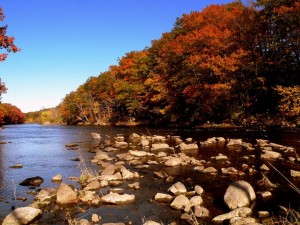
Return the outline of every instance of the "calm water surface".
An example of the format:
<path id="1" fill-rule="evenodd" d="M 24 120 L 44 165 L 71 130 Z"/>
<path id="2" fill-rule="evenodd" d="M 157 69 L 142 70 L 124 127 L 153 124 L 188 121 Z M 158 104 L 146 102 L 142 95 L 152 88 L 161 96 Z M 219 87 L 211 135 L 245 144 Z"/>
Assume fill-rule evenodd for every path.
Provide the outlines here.
<path id="1" fill-rule="evenodd" d="M 51 182 L 52 177 L 58 173 L 62 174 L 66 183 L 73 183 L 65 178 L 69 176 L 79 176 L 80 170 L 76 161 L 70 160 L 79 157 L 79 152 L 87 162 L 94 156 L 86 151 L 99 143 L 92 141 L 91 132 L 101 133 L 102 136 L 108 135 L 113 136 L 117 134 L 122 134 L 127 137 L 134 132 L 141 134 L 147 134 L 180 135 L 184 138 L 191 137 L 198 141 L 203 141 L 210 137 L 217 136 L 221 136 L 227 138 L 243 138 L 244 141 L 255 143 L 256 138 L 268 139 L 276 143 L 282 144 L 295 147 L 299 154 L 300 146 L 300 131 L 296 130 L 282 131 L 283 130 L 271 131 L 241 130 L 204 130 L 156 129 L 148 129 L 141 127 L 132 128 L 112 127 L 80 126 L 44 126 L 33 124 L 20 125 L 4 126 L 0 131 L 0 141 L 8 143 L 0 145 L 0 221 L 11 211 L 11 207 L 25 206 L 31 203 L 34 197 L 27 193 L 30 188 L 21 186 L 18 184 L 27 177 L 40 176 L 45 180 L 41 187 L 57 187 L 57 184 Z M 154 196 L 153 193 L 159 191 L 161 185 L 170 186 L 170 184 L 154 183 L 150 180 L 145 178 L 139 182 L 148 189 L 154 189 L 150 192 L 139 191 L 139 195 L 144 195 L 145 200 L 137 200 L 135 207 L 129 205 L 123 209 L 123 214 L 127 214 L 133 216 L 135 212 L 140 217 L 147 214 L 154 215 L 163 212 L 170 214 L 178 214 L 178 212 L 167 210 L 159 205 L 153 207 L 147 206 L 147 201 Z M 111 216 L 111 219 L 122 220 L 114 216 L 115 206 L 104 207 L 101 212 Z M 64 145 L 73 142 L 80 142 L 80 151 L 76 150 L 68 150 Z M 23 195 L 29 199 L 25 202 L 12 200 L 15 193 L 18 197 Z M 175 171 L 169 170 L 168 174 L 180 175 L 188 173 L 189 171 Z M 19 163 L 23 164 L 23 168 L 19 169 L 14 169 L 9 167 Z M 294 168 L 300 168 L 298 163 Z M 202 185 L 206 185 L 204 180 Z M 199 155 L 205 155 L 200 152 Z M 227 178 L 224 182 L 228 182 Z M 218 180 L 215 184 L 219 184 Z"/>

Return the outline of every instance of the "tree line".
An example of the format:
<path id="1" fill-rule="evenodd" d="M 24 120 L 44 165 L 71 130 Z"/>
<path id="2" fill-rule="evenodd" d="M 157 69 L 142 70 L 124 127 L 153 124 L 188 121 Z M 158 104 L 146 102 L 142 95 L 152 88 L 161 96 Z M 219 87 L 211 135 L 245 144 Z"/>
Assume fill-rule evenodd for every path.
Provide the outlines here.
<path id="1" fill-rule="evenodd" d="M 299 37 L 300 21 L 300 2 L 296 0 L 258 0 L 250 6 L 243 5 L 241 1 L 220 5 L 210 5 L 200 12 L 196 11 L 183 15 L 177 19 L 171 31 L 162 34 L 161 38 L 152 41 L 150 46 L 141 51 L 130 51 L 118 60 L 118 65 L 111 65 L 108 70 L 95 77 L 91 77 L 75 91 L 67 94 L 59 106 L 59 115 L 63 123 L 72 124 L 97 124 L 101 125 L 120 124 L 163 124 L 196 125 L 206 123 L 228 123 L 248 126 L 255 125 L 300 125 L 300 81 L 299 76 L 300 58 Z"/>

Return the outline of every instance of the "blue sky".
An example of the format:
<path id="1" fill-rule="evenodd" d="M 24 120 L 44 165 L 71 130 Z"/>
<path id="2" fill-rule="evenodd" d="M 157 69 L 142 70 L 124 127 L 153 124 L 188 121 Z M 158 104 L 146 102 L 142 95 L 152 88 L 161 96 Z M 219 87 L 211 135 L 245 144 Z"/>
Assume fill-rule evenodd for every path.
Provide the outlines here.
<path id="1" fill-rule="evenodd" d="M 2 102 L 7 102 L 17 106 L 24 112 L 35 111 L 45 108 L 57 106 L 65 96 L 87 80 L 91 76 L 96 76 L 107 70 L 110 65 L 117 64 L 119 59 L 127 52 L 135 50 L 141 50 L 151 45 L 151 41 L 160 38 L 161 34 L 171 30 L 177 18 L 182 16 L 182 14 L 197 10 L 200 11 L 205 7 L 211 4 L 221 4 L 231 2 L 230 0 L 112 0 L 1 0 L 0 4 L 6 17 L 0 26 L 8 25 L 7 35 L 15 37 L 15 44 L 22 50 L 16 54 L 11 53 L 6 60 L 0 64 L 0 77 L 7 87 L 9 92 L 2 96 Z"/>

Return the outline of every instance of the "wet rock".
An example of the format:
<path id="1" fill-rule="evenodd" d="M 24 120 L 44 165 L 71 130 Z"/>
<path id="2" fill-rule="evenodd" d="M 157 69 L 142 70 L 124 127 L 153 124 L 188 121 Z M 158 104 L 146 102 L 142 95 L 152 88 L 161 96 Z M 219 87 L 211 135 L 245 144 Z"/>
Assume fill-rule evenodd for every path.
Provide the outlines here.
<path id="1" fill-rule="evenodd" d="M 204 207 L 200 206 L 195 206 L 194 209 L 194 215 L 198 218 L 205 218 L 209 217 L 209 210 Z"/>
<path id="2" fill-rule="evenodd" d="M 159 202 L 164 203 L 171 201 L 173 198 L 171 195 L 162 193 L 157 193 L 154 198 L 155 200 L 155 201 Z"/>
<path id="3" fill-rule="evenodd" d="M 145 151 L 131 150 L 129 150 L 129 153 L 133 156 L 139 157 L 143 157 L 147 156 L 147 152 Z"/>
<path id="4" fill-rule="evenodd" d="M 172 208 L 179 210 L 183 210 L 185 212 L 190 212 L 191 208 L 190 202 L 188 198 L 184 195 L 181 194 L 177 196 L 176 197 L 172 202 L 170 205 Z"/>
<path id="5" fill-rule="evenodd" d="M 16 208 L 15 210 L 5 217 L 5 218 L 2 224 L 5 225 L 12 225 L 29 224 L 33 222 L 35 220 L 41 215 L 42 215 L 42 211 L 39 209 L 38 209 L 31 207 L 19 207 L 21 208 Z"/>
<path id="6" fill-rule="evenodd" d="M 266 201 L 272 198 L 272 193 L 268 191 L 263 192 L 261 194 L 261 198 L 265 201 Z"/>
<path id="7" fill-rule="evenodd" d="M 242 180 L 231 183 L 228 187 L 224 196 L 224 201 L 229 208 L 231 209 L 235 209 L 240 207 L 249 206 L 251 202 L 255 200 L 256 199 L 256 195 L 252 187 L 248 182 Z"/>
<path id="8" fill-rule="evenodd" d="M 258 217 L 261 218 L 266 218 L 270 217 L 270 213 L 267 211 L 258 211 Z"/>
<path id="9" fill-rule="evenodd" d="M 34 177 L 31 177 L 24 180 L 20 183 L 19 184 L 19 185 L 24 186 L 40 186 L 44 181 L 44 179 L 42 177 L 38 176 Z"/>
<path id="10" fill-rule="evenodd" d="M 65 183 L 61 183 L 57 190 L 56 202 L 59 204 L 68 204 L 75 203 L 77 200 L 77 193 L 70 187 L 66 184 Z"/>
<path id="11" fill-rule="evenodd" d="M 226 160 L 229 158 L 221 153 L 219 153 L 218 156 L 215 157 L 215 158 L 217 161 L 222 160 Z"/>
<path id="12" fill-rule="evenodd" d="M 170 149 L 170 146 L 166 143 L 155 143 L 157 144 L 152 144 L 151 151 L 166 150 Z"/>
<path id="13" fill-rule="evenodd" d="M 59 174 L 55 175 L 52 179 L 52 181 L 57 182 L 63 181 L 62 180 L 63 178 L 61 174 Z"/>
<path id="14" fill-rule="evenodd" d="M 125 194 L 121 195 L 117 193 L 110 193 L 106 195 L 101 198 L 101 201 L 105 203 L 114 204 L 122 204 L 134 201 L 135 200 L 135 196 L 133 195 Z"/>
<path id="15" fill-rule="evenodd" d="M 230 139 L 226 146 L 228 147 L 229 146 L 241 146 L 243 143 L 242 139 Z"/>
<path id="16" fill-rule="evenodd" d="M 196 150 L 198 149 L 198 145 L 196 143 L 192 143 L 184 144 L 186 143 L 182 143 L 178 145 L 178 148 L 182 151 L 192 150 Z"/>
<path id="17" fill-rule="evenodd" d="M 235 209 L 228 213 L 217 216 L 212 219 L 212 222 L 219 224 L 223 223 L 223 221 L 228 220 L 235 217 L 246 217 L 252 214 L 252 210 L 250 208 L 246 207 L 243 207 Z"/>
<path id="18" fill-rule="evenodd" d="M 187 192 L 187 190 L 185 186 L 185 185 L 180 182 L 178 182 L 176 183 L 169 188 L 168 191 L 174 194 L 175 195 L 183 194 Z"/>
<path id="19" fill-rule="evenodd" d="M 43 202 L 44 201 L 50 201 L 55 200 L 57 192 L 57 190 L 53 188 L 45 188 L 41 189 L 37 195 L 36 194 L 35 200 Z"/>
<path id="20" fill-rule="evenodd" d="M 300 177 L 300 171 L 292 170 L 290 170 L 291 177 Z"/>
<path id="21" fill-rule="evenodd" d="M 261 159 L 268 159 L 266 160 L 273 159 L 278 159 L 282 157 L 281 153 L 280 153 L 273 151 L 264 150 L 263 153 L 262 155 L 261 153 Z"/>
<path id="22" fill-rule="evenodd" d="M 164 165 L 167 166 L 172 167 L 181 165 L 182 160 L 179 158 L 173 157 L 171 158 L 166 161 L 165 161 Z"/>
<path id="23" fill-rule="evenodd" d="M 190 201 L 190 205 L 191 207 L 196 206 L 200 206 L 203 202 L 203 200 L 201 196 L 195 196 L 191 198 Z"/>

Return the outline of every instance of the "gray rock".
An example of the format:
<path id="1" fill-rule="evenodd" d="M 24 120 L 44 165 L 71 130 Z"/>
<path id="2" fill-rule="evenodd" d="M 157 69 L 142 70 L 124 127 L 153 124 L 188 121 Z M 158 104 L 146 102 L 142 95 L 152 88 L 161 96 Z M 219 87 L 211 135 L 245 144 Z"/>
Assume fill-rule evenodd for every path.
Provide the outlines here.
<path id="1" fill-rule="evenodd" d="M 2 225 L 12 225 L 29 224 L 39 217 L 42 213 L 43 212 L 39 209 L 34 208 L 30 207 L 19 207 L 21 208 L 16 208 L 15 210 L 5 217 L 4 221 L 3 221 Z"/>
<path id="2" fill-rule="evenodd" d="M 188 198 L 184 195 L 180 194 L 182 195 L 175 196 L 177 197 L 172 201 L 173 202 L 169 205 L 173 208 L 179 210 L 183 210 L 183 211 L 188 213 L 189 211 L 190 213 L 191 207 L 190 202 Z"/>
<path id="3" fill-rule="evenodd" d="M 256 196 L 254 191 L 252 187 L 248 182 L 242 180 L 231 183 L 228 187 L 224 196 L 224 200 L 227 206 L 231 209 L 235 209 L 240 207 L 249 206 L 251 202 L 255 200 Z"/>
<path id="4" fill-rule="evenodd" d="M 77 200 L 77 193 L 70 187 L 66 184 L 65 183 L 61 183 L 57 190 L 57 195 L 56 202 L 59 204 L 66 204 L 75 203 Z"/>

